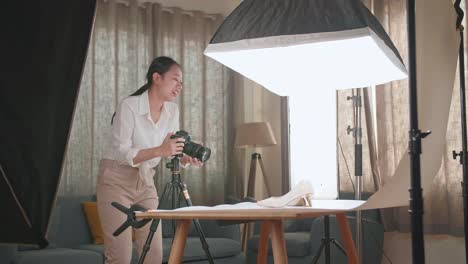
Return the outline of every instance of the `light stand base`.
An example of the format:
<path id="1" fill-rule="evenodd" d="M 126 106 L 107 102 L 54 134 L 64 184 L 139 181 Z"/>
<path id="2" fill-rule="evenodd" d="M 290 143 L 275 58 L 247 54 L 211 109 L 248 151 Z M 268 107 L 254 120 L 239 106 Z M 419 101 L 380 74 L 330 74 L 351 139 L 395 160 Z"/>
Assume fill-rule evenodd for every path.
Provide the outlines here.
<path id="1" fill-rule="evenodd" d="M 324 250 L 325 252 L 325 262 L 326 264 L 330 264 L 330 244 L 331 244 L 335 245 L 346 257 L 346 252 L 342 246 L 333 238 L 330 237 L 330 231 L 329 216 L 324 216 L 324 237 L 322 238 L 320 246 L 312 261 L 313 264 L 316 264 L 320 258 L 321 255 Z"/>

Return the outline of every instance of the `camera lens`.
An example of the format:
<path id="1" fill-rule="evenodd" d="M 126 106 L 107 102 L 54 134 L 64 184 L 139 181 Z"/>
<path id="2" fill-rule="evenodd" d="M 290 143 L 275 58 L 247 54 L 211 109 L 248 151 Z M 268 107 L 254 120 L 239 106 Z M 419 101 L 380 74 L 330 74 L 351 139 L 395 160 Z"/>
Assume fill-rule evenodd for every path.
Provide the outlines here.
<path id="1" fill-rule="evenodd" d="M 189 142 L 185 144 L 183 151 L 186 155 L 196 158 L 202 162 L 204 162 L 208 160 L 210 156 L 211 152 L 212 151 L 208 148 L 196 143 L 192 142 Z"/>
<path id="2" fill-rule="evenodd" d="M 175 133 L 175 134 L 171 136 L 171 139 L 176 138 L 184 138 L 185 140 L 184 148 L 183 149 L 183 153 L 191 157 L 196 158 L 202 162 L 204 162 L 208 160 L 211 154 L 211 150 L 207 147 L 205 147 L 199 144 L 192 142 L 189 133 L 185 131 L 181 130 Z"/>

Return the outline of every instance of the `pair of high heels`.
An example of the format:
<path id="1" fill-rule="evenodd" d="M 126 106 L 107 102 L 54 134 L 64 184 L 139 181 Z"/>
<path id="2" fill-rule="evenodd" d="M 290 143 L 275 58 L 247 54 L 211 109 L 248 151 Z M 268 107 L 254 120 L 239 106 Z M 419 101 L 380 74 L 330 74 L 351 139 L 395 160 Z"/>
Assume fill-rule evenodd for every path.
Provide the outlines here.
<path id="1" fill-rule="evenodd" d="M 274 208 L 279 208 L 287 206 L 303 206 L 310 207 L 312 202 L 312 196 L 313 190 L 312 186 L 309 182 L 304 180 L 300 182 L 293 188 L 289 192 L 282 196 L 276 197 L 271 197 L 257 202 L 257 204 L 262 206 Z"/>

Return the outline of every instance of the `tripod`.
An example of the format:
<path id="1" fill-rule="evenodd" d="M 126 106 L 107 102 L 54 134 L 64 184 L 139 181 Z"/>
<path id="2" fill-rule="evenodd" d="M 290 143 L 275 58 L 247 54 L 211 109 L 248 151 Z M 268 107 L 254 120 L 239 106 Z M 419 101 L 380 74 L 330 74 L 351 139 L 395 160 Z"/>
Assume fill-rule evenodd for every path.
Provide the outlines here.
<path id="1" fill-rule="evenodd" d="M 344 249 L 335 239 L 330 237 L 330 231 L 329 216 L 324 216 L 324 237 L 322 238 L 320 246 L 317 252 L 312 260 L 312 263 L 315 264 L 317 263 L 321 255 L 323 250 L 325 250 L 325 262 L 326 264 L 330 264 L 330 243 L 332 243 L 345 255 L 347 254 L 346 253 Z"/>
<path id="2" fill-rule="evenodd" d="M 185 183 L 183 183 L 180 177 L 180 163 L 179 158 L 181 157 L 177 155 L 172 158 L 170 163 L 165 164 L 167 168 L 171 169 L 172 177 L 171 182 L 167 183 L 163 191 L 158 207 L 159 210 L 166 198 L 172 197 L 172 209 L 178 208 L 176 207 L 180 205 L 180 197 L 182 192 L 187 206 L 192 206 L 192 202 Z M 113 202 L 112 205 L 121 211 L 128 215 L 127 221 L 122 224 L 112 235 L 117 236 L 128 227 L 131 226 L 136 228 L 140 228 L 150 221 L 147 219 L 137 221 L 134 212 L 136 211 L 147 210 L 138 205 L 133 205 L 129 209 L 117 203 Z M 151 222 L 150 230 L 138 262 L 138 264 L 143 264 L 146 255 L 150 248 L 151 242 L 161 219 L 153 219 Z M 194 219 L 193 221 L 200 238 L 200 241 L 210 264 L 214 263 L 207 244 L 204 233 L 198 220 Z M 178 198 L 178 202 L 177 206 L 175 202 L 177 198 Z"/>

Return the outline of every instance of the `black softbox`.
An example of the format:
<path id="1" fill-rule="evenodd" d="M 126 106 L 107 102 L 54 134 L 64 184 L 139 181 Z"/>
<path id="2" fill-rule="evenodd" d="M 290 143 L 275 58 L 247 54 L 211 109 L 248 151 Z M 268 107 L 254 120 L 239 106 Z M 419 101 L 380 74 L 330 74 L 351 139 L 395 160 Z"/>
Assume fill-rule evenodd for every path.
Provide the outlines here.
<path id="1" fill-rule="evenodd" d="M 0 25 L 2 38 L 0 42 L 0 168 L 0 243 L 15 243 L 47 245 L 46 237 L 49 220 L 55 199 L 79 88 L 95 14 L 96 0 L 49 0 L 47 1 L 8 1 L 2 4 L 0 15 Z"/>

